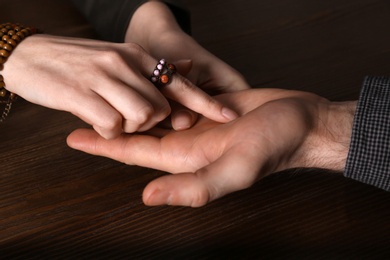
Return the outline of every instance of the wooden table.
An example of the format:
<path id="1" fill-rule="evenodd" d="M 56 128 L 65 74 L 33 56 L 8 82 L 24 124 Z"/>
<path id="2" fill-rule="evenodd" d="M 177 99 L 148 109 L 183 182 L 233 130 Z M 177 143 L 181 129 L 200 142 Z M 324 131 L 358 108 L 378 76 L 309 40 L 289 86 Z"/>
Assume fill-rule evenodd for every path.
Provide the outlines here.
<path id="1" fill-rule="evenodd" d="M 154 170 L 124 165 L 109 159 L 88 155 L 68 148 L 65 142 L 66 137 L 73 129 L 86 125 L 68 113 L 48 109 L 19 100 L 5 124 L 0 126 L 0 258 L 8 259 L 15 258 L 110 259 L 169 258 L 238 258 L 383 259 L 390 256 L 390 194 L 375 188 L 345 178 L 338 174 L 317 170 L 288 171 L 272 175 L 259 182 L 249 189 L 234 193 L 198 209 L 179 207 L 145 207 L 141 200 L 142 191 L 147 183 L 163 173 Z M 297 89 L 314 92 L 334 100 L 357 99 L 364 75 L 389 75 L 390 61 L 390 3 L 386 0 L 298 0 L 294 1 L 282 0 L 213 0 L 207 1 L 183 0 L 192 14 L 193 35 L 201 44 L 244 74 L 252 86 Z M 1 1 L 0 5 L 7 21 L 17 21 L 42 28 L 48 33 L 81 37 L 94 37 L 93 31 L 66 0 Z"/>

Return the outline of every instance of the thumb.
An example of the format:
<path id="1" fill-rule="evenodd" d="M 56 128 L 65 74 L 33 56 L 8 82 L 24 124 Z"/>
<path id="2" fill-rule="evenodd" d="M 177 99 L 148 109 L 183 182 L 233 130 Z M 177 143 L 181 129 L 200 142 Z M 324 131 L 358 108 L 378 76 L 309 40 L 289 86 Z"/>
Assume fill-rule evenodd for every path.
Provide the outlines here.
<path id="1" fill-rule="evenodd" d="M 246 153 L 241 149 L 232 149 L 212 163 L 200 169 L 193 173 L 184 173 L 173 175 L 166 175 L 150 182 L 143 191 L 143 200 L 145 204 L 150 206 L 165 205 L 187 206 L 196 207 L 204 206 L 209 202 L 221 197 L 229 193 L 250 187 L 256 181 L 260 171 L 261 164 L 251 156 Z"/>

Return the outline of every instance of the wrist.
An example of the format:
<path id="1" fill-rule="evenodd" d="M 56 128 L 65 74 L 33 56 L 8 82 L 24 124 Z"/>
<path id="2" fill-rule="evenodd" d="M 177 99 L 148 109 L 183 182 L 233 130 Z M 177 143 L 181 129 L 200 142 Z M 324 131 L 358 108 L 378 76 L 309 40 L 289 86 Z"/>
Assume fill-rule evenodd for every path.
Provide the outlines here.
<path id="1" fill-rule="evenodd" d="M 306 154 L 310 157 L 306 159 L 306 163 L 305 167 L 315 167 L 328 169 L 336 171 L 342 171 L 344 170 L 351 140 L 353 122 L 357 101 L 347 101 L 345 102 L 328 102 L 325 104 L 319 104 L 320 108 L 316 127 L 313 130 L 307 140 L 306 149 L 310 151 Z"/>
<path id="2" fill-rule="evenodd" d="M 155 49 L 153 44 L 158 44 L 160 37 L 168 33 L 176 32 L 182 32 L 174 16 L 168 7 L 163 3 L 159 1 L 148 1 L 142 5 L 137 9 L 133 15 L 126 32 L 125 38 L 125 42 L 131 42 L 136 43 L 140 45 L 148 52 L 152 54 L 152 50 Z"/>

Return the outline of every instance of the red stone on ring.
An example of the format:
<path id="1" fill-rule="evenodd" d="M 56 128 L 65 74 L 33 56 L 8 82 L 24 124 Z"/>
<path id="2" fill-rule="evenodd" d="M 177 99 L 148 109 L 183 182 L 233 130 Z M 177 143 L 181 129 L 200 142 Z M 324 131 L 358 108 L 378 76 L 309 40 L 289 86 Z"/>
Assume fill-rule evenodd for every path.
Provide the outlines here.
<path id="1" fill-rule="evenodd" d="M 161 83 L 163 84 L 167 84 L 169 81 L 169 76 L 165 74 L 163 75 L 161 75 L 160 80 Z"/>
<path id="2" fill-rule="evenodd" d="M 171 64 L 166 65 L 168 66 L 168 68 L 174 72 L 176 71 L 176 69 L 175 65 Z"/>

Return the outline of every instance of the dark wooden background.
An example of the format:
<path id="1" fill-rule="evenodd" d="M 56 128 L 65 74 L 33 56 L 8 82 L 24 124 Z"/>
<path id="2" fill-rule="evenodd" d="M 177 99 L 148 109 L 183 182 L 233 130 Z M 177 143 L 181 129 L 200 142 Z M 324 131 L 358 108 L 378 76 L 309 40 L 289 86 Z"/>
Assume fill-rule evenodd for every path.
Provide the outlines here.
<path id="1" fill-rule="evenodd" d="M 17 258 L 95 259 L 100 258 L 118 259 L 161 258 L 242 258 L 383 259 L 390 256 L 390 194 L 375 188 L 345 178 L 338 174 L 317 170 L 281 172 L 266 178 L 249 189 L 232 194 L 198 209 L 178 207 L 145 207 L 141 200 L 142 190 L 147 183 L 163 173 L 150 169 L 127 166 L 109 159 L 91 156 L 68 148 L 65 142 L 67 134 L 84 123 L 68 113 L 51 110 L 19 100 L 14 106 L 11 116 L 0 128 L 0 258 L 8 259 Z M 243 73 L 252 86 L 285 88 L 312 91 L 333 100 L 357 99 L 364 75 L 390 75 L 390 2 L 386 0 L 247 0 L 243 1 L 225 0 L 181 0 L 192 13 L 193 36 L 208 49 Z M 33 24 L 51 34 L 82 37 L 94 37 L 93 31 L 66 0 L 6 1 L 0 0 L 1 20 Z"/>

